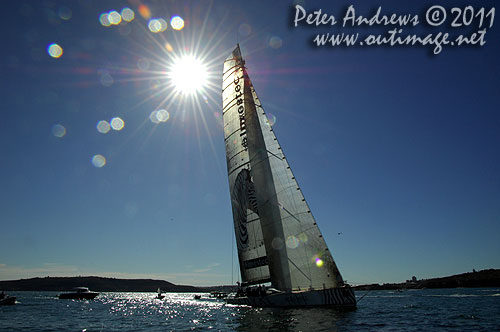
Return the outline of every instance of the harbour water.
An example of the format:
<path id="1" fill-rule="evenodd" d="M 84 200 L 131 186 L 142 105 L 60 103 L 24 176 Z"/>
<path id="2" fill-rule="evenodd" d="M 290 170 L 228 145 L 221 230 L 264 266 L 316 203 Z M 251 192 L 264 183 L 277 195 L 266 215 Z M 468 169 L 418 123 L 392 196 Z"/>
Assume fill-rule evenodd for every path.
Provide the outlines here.
<path id="1" fill-rule="evenodd" d="M 18 303 L 13 306 L 0 306 L 0 331 L 152 331 L 318 331 L 500 331 L 500 289 L 491 288 L 461 289 L 434 289 L 394 291 L 360 291 L 355 293 L 359 301 L 357 311 L 341 312 L 327 308 L 297 309 L 260 309 L 227 305 L 222 300 L 210 299 L 208 294 L 203 294 L 200 300 L 194 300 L 194 294 L 180 293 L 167 293 L 163 300 L 154 299 L 156 293 L 102 293 L 94 300 L 58 300 L 56 292 L 9 292 L 9 295 L 18 296 Z"/>

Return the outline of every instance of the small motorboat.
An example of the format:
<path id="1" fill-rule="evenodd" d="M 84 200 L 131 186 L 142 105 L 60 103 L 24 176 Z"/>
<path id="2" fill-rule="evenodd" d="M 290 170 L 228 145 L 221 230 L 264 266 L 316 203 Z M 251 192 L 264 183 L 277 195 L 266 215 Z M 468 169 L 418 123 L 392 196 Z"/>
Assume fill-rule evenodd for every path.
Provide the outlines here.
<path id="1" fill-rule="evenodd" d="M 16 297 L 13 297 L 6 295 L 3 291 L 0 295 L 0 305 L 14 305 L 16 302 Z"/>
<path id="2" fill-rule="evenodd" d="M 210 293 L 210 297 L 218 299 L 223 299 L 228 297 L 228 293 L 227 293 L 223 291 L 213 291 Z"/>
<path id="3" fill-rule="evenodd" d="M 158 293 L 156 297 L 155 298 L 155 299 L 159 299 L 160 300 L 164 298 L 166 296 L 161 293 L 161 289 L 159 288 L 158 287 L 157 293 Z"/>
<path id="4" fill-rule="evenodd" d="M 74 292 L 66 293 L 62 293 L 58 295 L 59 299 L 82 299 L 91 300 L 95 298 L 100 293 L 91 291 L 86 287 L 76 287 L 72 289 L 74 290 Z"/>

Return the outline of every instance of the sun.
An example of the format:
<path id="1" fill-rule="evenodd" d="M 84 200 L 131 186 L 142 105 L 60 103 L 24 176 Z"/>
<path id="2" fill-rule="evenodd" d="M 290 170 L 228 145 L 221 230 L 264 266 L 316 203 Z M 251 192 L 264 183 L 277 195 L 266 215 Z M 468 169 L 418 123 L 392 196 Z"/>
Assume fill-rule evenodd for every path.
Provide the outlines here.
<path id="1" fill-rule="evenodd" d="M 185 95 L 191 95 L 202 91 L 207 86 L 208 78 L 208 71 L 207 67 L 203 62 L 203 61 L 191 55 L 185 55 L 174 60 L 169 72 L 168 76 L 172 81 L 172 83 L 176 91 Z"/>

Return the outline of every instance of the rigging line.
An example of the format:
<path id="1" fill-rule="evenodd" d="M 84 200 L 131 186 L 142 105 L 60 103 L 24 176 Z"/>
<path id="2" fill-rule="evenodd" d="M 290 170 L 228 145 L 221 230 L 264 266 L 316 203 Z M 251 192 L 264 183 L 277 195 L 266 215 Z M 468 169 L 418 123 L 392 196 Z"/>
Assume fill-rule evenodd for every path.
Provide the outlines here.
<path id="1" fill-rule="evenodd" d="M 369 292 L 371 292 L 370 288 L 365 294 L 358 299 L 357 300 L 358 304 Z"/>
<path id="2" fill-rule="evenodd" d="M 312 283 L 312 282 L 311 278 L 306 275 L 292 260 L 288 257 L 289 262 L 300 272 Z"/>
<path id="3" fill-rule="evenodd" d="M 266 149 L 266 151 L 275 157 L 280 160 L 283 160 L 283 158 L 278 156 L 272 152 Z"/>
<path id="4" fill-rule="evenodd" d="M 234 282 L 233 276 L 234 270 L 234 248 L 235 236 L 235 232 L 232 232 L 231 243 L 232 243 L 232 247 L 231 254 L 232 252 L 231 265 L 231 284 L 235 283 Z"/>
<path id="5" fill-rule="evenodd" d="M 278 203 L 278 207 L 282 209 L 286 212 L 294 219 L 299 223 L 301 223 L 301 220 L 300 220 L 287 209 L 282 204 Z"/>

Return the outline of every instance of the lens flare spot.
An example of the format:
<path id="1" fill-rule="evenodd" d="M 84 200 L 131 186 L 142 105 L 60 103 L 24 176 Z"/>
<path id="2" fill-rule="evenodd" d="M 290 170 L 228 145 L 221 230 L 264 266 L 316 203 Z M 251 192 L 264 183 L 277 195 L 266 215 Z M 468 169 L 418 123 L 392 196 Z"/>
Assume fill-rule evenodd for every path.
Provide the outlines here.
<path id="1" fill-rule="evenodd" d="M 324 264 L 323 260 L 321 258 L 317 257 L 315 260 L 315 263 L 317 267 L 322 267 Z"/>
<path id="2" fill-rule="evenodd" d="M 135 19 L 135 14 L 133 10 L 127 7 L 124 7 L 121 12 L 121 15 L 124 21 L 129 22 L 130 22 Z"/>
<path id="3" fill-rule="evenodd" d="M 251 31 L 251 26 L 248 24 L 244 23 L 240 25 L 239 30 L 240 35 L 245 36 L 245 37 L 249 35 L 250 35 Z"/>
<path id="4" fill-rule="evenodd" d="M 287 238 L 286 243 L 287 247 L 291 249 L 294 249 L 298 247 L 300 242 L 299 241 L 296 237 L 292 235 Z"/>
<path id="5" fill-rule="evenodd" d="M 108 87 L 114 84 L 114 80 L 110 73 L 106 71 L 102 71 L 101 73 L 100 71 L 100 83 L 104 86 Z"/>
<path id="6" fill-rule="evenodd" d="M 150 115 L 150 119 L 153 123 L 157 124 L 161 122 L 166 122 L 169 120 L 170 116 L 169 112 L 167 110 L 161 109 L 160 110 L 156 110 L 151 113 Z"/>
<path id="7" fill-rule="evenodd" d="M 137 67 L 142 71 L 145 71 L 149 69 L 150 64 L 148 60 L 144 58 L 140 58 L 137 63 Z"/>
<path id="8" fill-rule="evenodd" d="M 276 118 L 273 114 L 269 113 L 267 115 L 266 113 L 267 125 L 272 126 L 276 123 Z"/>
<path id="9" fill-rule="evenodd" d="M 98 132 L 103 134 L 107 134 L 110 130 L 111 129 L 110 125 L 107 121 L 103 120 L 100 120 L 102 121 L 99 121 L 96 127 Z"/>
<path id="10" fill-rule="evenodd" d="M 47 51 L 50 56 L 54 58 L 59 58 L 62 56 L 63 52 L 63 48 L 59 45 L 55 43 L 51 43 L 47 48 Z"/>
<path id="11" fill-rule="evenodd" d="M 151 90 L 158 90 L 160 86 L 160 81 L 158 80 L 152 80 L 149 82 L 149 86 Z"/>
<path id="12" fill-rule="evenodd" d="M 97 168 L 101 168 L 106 165 L 106 159 L 103 155 L 99 154 L 97 154 L 93 156 L 91 161 L 93 165 Z"/>
<path id="13" fill-rule="evenodd" d="M 169 72 L 168 76 L 172 81 L 173 85 L 178 92 L 186 95 L 201 91 L 207 83 L 208 73 L 206 66 L 202 62 L 202 61 L 192 56 L 185 56 L 175 60 L 171 69 Z"/>
<path id="14" fill-rule="evenodd" d="M 166 30 L 167 28 L 167 23 L 164 19 L 160 18 L 158 19 L 151 19 L 148 24 L 148 27 L 151 32 L 156 33 L 162 32 Z"/>
<path id="15" fill-rule="evenodd" d="M 154 33 L 158 33 L 160 31 L 161 25 L 157 19 L 153 19 L 148 22 L 148 27 L 150 31 Z"/>
<path id="16" fill-rule="evenodd" d="M 63 6 L 59 8 L 58 13 L 60 18 L 64 20 L 70 20 L 72 16 L 72 12 L 71 9 L 65 6 Z"/>
<path id="17" fill-rule="evenodd" d="M 106 27 L 112 26 L 111 25 L 111 23 L 109 19 L 109 14 L 107 13 L 102 13 L 99 18 L 100 24 Z"/>
<path id="18" fill-rule="evenodd" d="M 160 28 L 160 32 L 162 32 L 166 30 L 167 28 L 167 21 L 162 18 L 158 19 L 159 22 L 161 27 Z"/>
<path id="19" fill-rule="evenodd" d="M 66 128 L 63 126 L 59 124 L 56 124 L 52 126 L 52 134 L 56 137 L 61 138 L 65 136 L 66 134 Z"/>
<path id="20" fill-rule="evenodd" d="M 160 122 L 157 117 L 157 112 L 156 110 L 152 112 L 151 113 L 149 117 L 151 122 L 152 122 L 156 124 L 158 124 Z"/>
<path id="21" fill-rule="evenodd" d="M 174 30 L 182 30 L 184 26 L 184 20 L 179 16 L 173 16 L 171 19 L 171 25 Z"/>
<path id="22" fill-rule="evenodd" d="M 165 45 L 165 49 L 169 52 L 173 52 L 173 48 L 171 44 L 167 42 Z"/>
<path id="23" fill-rule="evenodd" d="M 169 120 L 170 116 L 170 115 L 168 111 L 163 109 L 159 109 L 156 114 L 156 118 L 161 122 L 167 122 Z"/>
<path id="24" fill-rule="evenodd" d="M 116 131 L 119 131 L 123 129 L 124 127 L 124 122 L 120 117 L 116 117 L 111 119 L 111 123 L 110 124 L 112 129 Z"/>
<path id="25" fill-rule="evenodd" d="M 281 38 L 277 36 L 272 36 L 269 41 L 269 44 L 271 48 L 277 49 L 281 47 L 283 42 Z"/>
<path id="26" fill-rule="evenodd" d="M 110 11 L 108 15 L 109 22 L 113 25 L 118 25 L 121 23 L 122 19 L 121 15 L 116 11 Z"/>
<path id="27" fill-rule="evenodd" d="M 140 4 L 138 8 L 139 13 L 143 18 L 147 20 L 151 18 L 151 13 L 150 8 L 143 4 Z"/>

